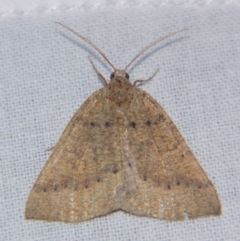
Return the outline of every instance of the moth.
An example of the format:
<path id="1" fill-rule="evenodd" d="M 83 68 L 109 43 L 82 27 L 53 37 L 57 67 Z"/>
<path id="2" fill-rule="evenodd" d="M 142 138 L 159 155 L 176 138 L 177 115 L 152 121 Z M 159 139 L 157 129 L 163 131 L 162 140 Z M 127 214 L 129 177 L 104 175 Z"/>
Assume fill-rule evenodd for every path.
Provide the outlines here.
<path id="1" fill-rule="evenodd" d="M 33 186 L 26 203 L 25 215 L 26 219 L 70 222 L 74 223 L 90 219 L 120 210 L 139 216 L 144 216 L 173 221 L 203 217 L 221 214 L 221 207 L 218 195 L 213 185 L 187 145 L 174 123 L 156 100 L 143 90 L 138 88 L 136 84 L 145 82 L 152 78 L 156 73 L 147 80 L 137 80 L 132 84 L 129 80 L 129 74 L 125 71 L 141 54 L 160 41 L 187 29 L 177 31 L 157 40 L 146 47 L 137 54 L 123 70 L 115 68 L 100 49 L 89 40 L 63 24 L 58 23 L 69 30 L 88 43 L 99 52 L 114 70 L 108 81 L 94 68 L 105 86 L 92 94 L 77 111 L 68 124 L 54 148 L 50 157 Z"/>

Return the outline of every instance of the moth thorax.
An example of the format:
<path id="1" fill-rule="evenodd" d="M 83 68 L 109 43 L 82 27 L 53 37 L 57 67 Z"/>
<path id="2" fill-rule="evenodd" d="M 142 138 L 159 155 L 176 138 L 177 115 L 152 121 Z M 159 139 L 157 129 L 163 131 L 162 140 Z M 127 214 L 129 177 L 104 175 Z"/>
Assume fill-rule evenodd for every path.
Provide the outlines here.
<path id="1" fill-rule="evenodd" d="M 108 85 L 109 93 L 109 100 L 114 102 L 115 104 L 119 106 L 124 105 L 129 105 L 131 102 L 133 98 L 133 88 L 134 88 L 132 84 L 124 78 L 119 76 L 118 76 L 113 79 L 112 79 Z"/>

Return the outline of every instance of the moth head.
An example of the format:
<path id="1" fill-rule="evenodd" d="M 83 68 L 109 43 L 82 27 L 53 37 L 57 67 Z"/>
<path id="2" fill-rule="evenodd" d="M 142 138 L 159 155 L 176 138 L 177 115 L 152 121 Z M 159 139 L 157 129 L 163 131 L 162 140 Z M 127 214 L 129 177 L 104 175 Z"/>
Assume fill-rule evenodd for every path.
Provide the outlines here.
<path id="1" fill-rule="evenodd" d="M 108 95 L 109 102 L 110 101 L 118 106 L 129 106 L 132 101 L 133 97 L 133 89 L 134 87 L 131 82 L 130 84 L 129 78 L 129 74 L 124 70 L 115 69 L 110 76 L 110 81 L 106 86 L 106 88 L 109 90 L 105 93 L 108 93 L 109 97 Z"/>
<path id="2" fill-rule="evenodd" d="M 110 78 L 111 81 L 118 80 L 126 81 L 129 82 L 129 74 L 124 70 L 115 70 L 115 71 L 111 73 Z"/>

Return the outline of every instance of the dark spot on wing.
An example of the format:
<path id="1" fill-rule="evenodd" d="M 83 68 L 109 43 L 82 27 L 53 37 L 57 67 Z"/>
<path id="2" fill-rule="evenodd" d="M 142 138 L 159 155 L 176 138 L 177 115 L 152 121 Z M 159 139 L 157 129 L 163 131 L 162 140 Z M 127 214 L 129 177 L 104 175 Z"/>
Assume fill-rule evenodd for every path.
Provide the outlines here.
<path id="1" fill-rule="evenodd" d="M 91 126 L 95 126 L 95 123 L 93 122 L 90 123 Z"/>
<path id="2" fill-rule="evenodd" d="M 161 121 L 166 121 L 166 119 L 163 114 L 159 114 L 154 123 L 155 124 L 157 124 Z"/>
<path id="3" fill-rule="evenodd" d="M 54 191 L 58 191 L 59 190 L 59 186 L 56 184 L 54 187 Z"/>
<path id="4" fill-rule="evenodd" d="M 108 123 L 107 121 L 105 124 L 106 127 L 109 127 L 110 125 L 109 121 Z"/>
<path id="5" fill-rule="evenodd" d="M 151 121 L 149 119 L 146 123 L 147 126 L 150 126 L 151 125 Z"/>
<path id="6" fill-rule="evenodd" d="M 131 122 L 130 125 L 131 127 L 135 128 L 136 127 L 136 123 L 135 122 Z"/>

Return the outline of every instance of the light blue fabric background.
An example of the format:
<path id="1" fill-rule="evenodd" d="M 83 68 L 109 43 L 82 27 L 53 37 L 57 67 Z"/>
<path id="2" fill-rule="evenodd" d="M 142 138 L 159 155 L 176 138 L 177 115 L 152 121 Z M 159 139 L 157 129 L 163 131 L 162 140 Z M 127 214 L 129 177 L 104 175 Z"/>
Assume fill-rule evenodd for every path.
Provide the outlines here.
<path id="1" fill-rule="evenodd" d="M 179 240 L 240 240 L 240 61 L 240 6 L 238 1 L 227 4 L 223 1 L 214 1 L 210 4 L 190 4 L 184 0 L 178 6 L 177 1 L 165 4 L 161 1 L 93 1 L 89 3 L 63 1 L 58 4 L 40 1 L 38 6 L 16 5 L 15 12 L 0 2 L 0 116 L 1 120 L 0 135 L 0 162 L 1 168 L 0 191 L 1 200 L 0 233 L 0 240 L 99 240 Z M 188 26 L 190 30 L 170 38 L 154 47 L 135 62 L 128 70 L 131 80 L 149 78 L 158 67 L 159 72 L 155 78 L 141 87 L 154 97 L 165 109 L 177 126 L 216 188 L 222 203 L 223 215 L 219 217 L 194 220 L 173 223 L 155 219 L 134 216 L 120 212 L 77 224 L 51 223 L 24 220 L 24 211 L 26 199 L 37 177 L 51 153 L 44 150 L 54 146 L 68 122 L 76 110 L 91 93 L 102 86 L 87 57 L 90 56 L 99 70 L 108 80 L 112 69 L 92 48 L 74 35 L 55 23 L 57 21 L 64 23 L 90 39 L 103 51 L 117 68 L 122 68 L 145 46 L 159 37 Z"/>

